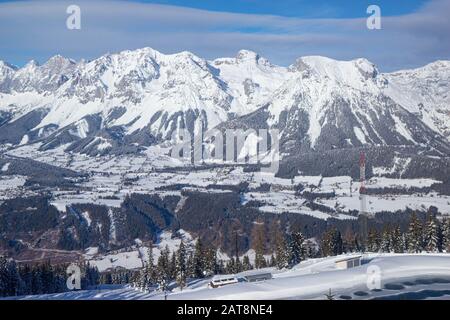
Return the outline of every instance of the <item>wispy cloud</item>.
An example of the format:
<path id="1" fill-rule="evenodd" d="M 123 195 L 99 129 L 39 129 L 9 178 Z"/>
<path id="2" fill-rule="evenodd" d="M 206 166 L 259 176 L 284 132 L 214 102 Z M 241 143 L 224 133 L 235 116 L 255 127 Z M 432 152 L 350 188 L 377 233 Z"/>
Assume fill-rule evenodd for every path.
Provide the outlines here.
<path id="1" fill-rule="evenodd" d="M 365 19 L 309 19 L 289 18 L 277 16 L 216 12 L 187 8 L 117 0 L 65 1 L 37 0 L 6 3 L 0 4 L 0 59 L 20 64 L 29 59 L 45 60 L 50 56 L 58 53 L 77 59 L 84 58 L 91 59 L 105 53 L 148 46 L 167 53 L 189 50 L 203 57 L 210 58 L 233 55 L 242 48 L 254 50 L 265 56 L 275 63 L 286 65 L 292 63 L 297 57 L 305 55 L 323 55 L 339 59 L 365 57 L 379 65 L 383 71 L 422 65 L 435 59 L 450 59 L 450 24 L 447 14 L 450 10 L 450 0 L 434 0 L 414 13 L 396 17 L 387 17 L 382 20 L 383 30 L 367 30 Z M 67 5 L 77 3 L 82 9 L 82 30 L 68 30 L 65 26 Z"/>

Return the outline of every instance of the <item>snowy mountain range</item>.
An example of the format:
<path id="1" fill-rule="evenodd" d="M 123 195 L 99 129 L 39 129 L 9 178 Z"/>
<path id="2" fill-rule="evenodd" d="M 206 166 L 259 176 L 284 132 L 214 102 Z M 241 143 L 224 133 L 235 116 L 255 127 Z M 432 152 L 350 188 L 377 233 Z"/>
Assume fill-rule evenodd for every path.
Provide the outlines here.
<path id="1" fill-rule="evenodd" d="M 167 141 L 175 130 L 186 128 L 192 133 L 219 126 L 234 128 L 278 128 L 281 133 L 281 145 L 285 152 L 325 150 L 366 146 L 421 146 L 440 156 L 449 156 L 450 149 L 450 61 L 438 61 L 418 69 L 384 74 L 379 72 L 374 64 L 364 59 L 341 61 L 315 56 L 298 58 L 290 67 L 276 66 L 254 52 L 243 50 L 234 58 L 224 58 L 208 61 L 188 52 L 166 55 L 150 48 L 105 55 L 90 62 L 84 61 L 77 62 L 60 56 L 51 57 L 43 66 L 32 61 L 20 69 L 0 60 L 0 144 L 21 145 L 38 142 L 42 151 L 64 145 L 66 149 L 94 155 L 108 153 L 137 151 L 141 147 Z"/>
<path id="2" fill-rule="evenodd" d="M 208 61 L 188 52 L 167 55 L 150 48 L 105 55 L 92 61 L 75 61 L 57 55 L 41 65 L 33 60 L 20 69 L 0 60 L 0 248 L 0 252 L 21 261 L 52 259 L 70 262 L 82 256 L 102 264 L 105 270 L 117 267 L 139 268 L 142 264 L 140 250 L 149 242 L 158 243 L 162 235 L 183 230 L 193 238 L 198 237 L 230 256 L 236 252 L 247 252 L 252 249 L 252 233 L 256 221 L 268 226 L 265 234 L 271 237 L 270 227 L 275 219 L 282 229 L 299 227 L 308 239 L 318 238 L 331 226 L 357 233 L 360 203 L 360 151 L 364 150 L 366 157 L 367 210 L 375 217 L 368 224 L 380 231 L 387 225 L 395 224 L 406 230 L 410 213 L 417 212 L 423 218 L 429 212 L 444 217 L 450 214 L 450 61 L 437 61 L 421 68 L 381 74 L 374 64 L 364 59 L 340 61 L 318 56 L 300 57 L 289 67 L 277 66 L 254 52 L 242 50 L 233 58 L 224 58 Z M 170 157 L 170 138 L 183 127 L 195 135 L 202 129 L 279 129 L 282 161 L 277 172 L 258 172 L 258 165 L 206 163 L 193 167 L 190 162 Z"/>

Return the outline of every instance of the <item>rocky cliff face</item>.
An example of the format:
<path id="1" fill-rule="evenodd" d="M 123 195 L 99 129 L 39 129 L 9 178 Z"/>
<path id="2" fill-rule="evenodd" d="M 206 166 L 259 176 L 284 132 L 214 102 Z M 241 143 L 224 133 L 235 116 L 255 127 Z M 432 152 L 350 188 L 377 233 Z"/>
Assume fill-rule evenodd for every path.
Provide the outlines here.
<path id="1" fill-rule="evenodd" d="M 188 129 L 191 135 L 217 126 L 237 128 L 276 128 L 280 130 L 283 151 L 289 153 L 305 150 L 316 151 L 367 146 L 400 146 L 407 145 L 426 146 L 437 155 L 449 155 L 449 104 L 450 62 L 439 61 L 418 69 L 381 74 L 372 63 L 364 59 L 349 61 L 338 61 L 323 57 L 303 57 L 287 68 L 276 66 L 254 52 L 243 50 L 234 58 L 224 58 L 208 61 L 187 52 L 165 55 L 149 48 L 108 54 L 89 62 L 82 61 L 78 63 L 60 56 L 55 56 L 41 66 L 33 61 L 20 69 L 0 61 L 0 143 L 17 145 L 40 142 L 43 150 L 69 144 L 68 149 L 94 155 L 120 150 L 134 152 L 145 146 L 166 141 L 180 129 Z"/>

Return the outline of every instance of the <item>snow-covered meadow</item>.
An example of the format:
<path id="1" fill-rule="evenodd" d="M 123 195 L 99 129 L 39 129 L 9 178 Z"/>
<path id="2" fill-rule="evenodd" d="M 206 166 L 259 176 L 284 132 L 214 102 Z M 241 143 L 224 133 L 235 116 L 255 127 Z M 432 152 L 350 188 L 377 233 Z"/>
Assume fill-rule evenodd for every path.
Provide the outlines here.
<path id="1" fill-rule="evenodd" d="M 245 172 L 242 166 L 226 166 L 194 170 L 187 164 L 171 158 L 168 154 L 168 149 L 161 146 L 150 147 L 142 154 L 115 156 L 101 156 L 93 157 L 76 153 L 65 153 L 63 147 L 43 152 L 38 150 L 39 144 L 23 146 L 10 151 L 10 155 L 20 157 L 31 157 L 36 160 L 88 174 L 88 178 L 79 184 L 83 191 L 79 193 L 68 191 L 54 190 L 52 202 L 61 212 L 68 205 L 79 203 L 92 203 L 114 207 L 119 207 L 126 195 L 133 193 L 172 195 L 181 195 L 180 190 L 174 191 L 160 190 L 166 187 L 176 185 L 183 185 L 187 188 L 211 193 L 224 191 L 227 186 L 236 186 L 242 183 L 248 183 L 250 189 L 242 197 L 242 204 L 252 200 L 261 201 L 260 211 L 277 214 L 288 212 L 312 216 L 321 219 L 335 218 L 340 219 L 355 219 L 353 212 L 360 209 L 359 192 L 360 182 L 354 180 L 349 176 L 324 177 L 320 176 L 307 176 L 299 174 L 292 179 L 284 179 L 267 172 Z M 435 192 L 425 193 L 367 195 L 367 210 L 372 214 L 383 211 L 393 212 L 408 209 L 426 211 L 433 205 L 444 215 L 450 215 L 450 196 L 442 195 Z M 384 189 L 395 188 L 403 190 L 427 188 L 442 181 L 427 178 L 419 179 L 397 179 L 375 176 L 367 181 L 367 189 Z M 305 198 L 295 193 L 295 187 L 300 184 L 306 188 L 304 190 L 318 194 L 334 193 L 334 197 L 317 198 L 315 202 L 329 208 L 334 212 L 314 210 L 305 205 Z M 0 189 L 20 181 L 14 180 L 3 182 L 6 178 L 0 174 Z M 270 192 L 257 190 L 263 185 L 270 185 Z"/>
<path id="2" fill-rule="evenodd" d="M 85 255 L 85 259 L 89 261 L 90 265 L 97 267 L 100 272 L 111 270 L 118 268 L 129 269 L 138 269 L 143 267 L 148 261 L 149 247 L 143 246 L 141 240 L 137 239 L 135 241 L 135 246 L 127 250 L 121 250 L 117 252 L 111 252 L 105 255 L 98 255 L 98 248 L 93 247 L 86 250 Z M 190 234 L 183 230 L 179 230 L 176 237 L 173 236 L 172 232 L 165 231 L 159 235 L 158 240 L 153 248 L 153 256 L 156 261 L 163 250 L 167 247 L 172 252 L 177 251 L 182 240 L 189 249 L 193 248 L 194 244 L 194 239 Z"/>

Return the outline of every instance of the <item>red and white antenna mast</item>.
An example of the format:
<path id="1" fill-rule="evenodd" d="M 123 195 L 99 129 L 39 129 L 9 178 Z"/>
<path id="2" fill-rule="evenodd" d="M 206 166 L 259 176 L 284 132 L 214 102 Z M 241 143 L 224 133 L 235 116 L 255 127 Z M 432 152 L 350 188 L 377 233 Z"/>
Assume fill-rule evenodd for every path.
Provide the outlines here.
<path id="1" fill-rule="evenodd" d="M 361 151 L 360 156 L 359 164 L 360 168 L 360 194 L 364 194 L 366 193 L 366 189 L 365 185 L 366 181 L 365 175 L 366 167 L 366 162 L 365 153 Z"/>
<path id="2" fill-rule="evenodd" d="M 360 168 L 360 187 L 359 191 L 360 195 L 360 214 L 364 214 L 365 215 L 367 214 L 366 205 L 366 174 L 365 176 L 366 170 L 366 160 L 365 153 L 361 151 L 360 156 L 359 164 Z"/>
<path id="3" fill-rule="evenodd" d="M 360 189 L 359 187 L 360 212 L 359 212 L 361 224 L 361 239 L 365 247 L 367 244 L 367 239 L 368 235 L 367 224 L 368 215 L 366 207 L 366 174 L 365 176 L 366 170 L 366 160 L 365 153 L 361 150 L 359 162 L 360 172 Z"/>

